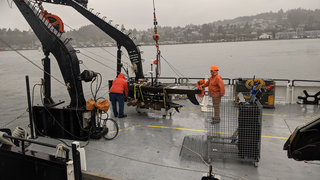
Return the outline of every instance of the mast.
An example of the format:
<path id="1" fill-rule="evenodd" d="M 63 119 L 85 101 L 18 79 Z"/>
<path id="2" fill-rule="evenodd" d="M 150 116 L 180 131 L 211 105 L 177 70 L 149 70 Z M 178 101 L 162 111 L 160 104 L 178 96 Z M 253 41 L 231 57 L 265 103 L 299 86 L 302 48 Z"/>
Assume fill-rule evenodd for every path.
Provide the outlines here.
<path id="1" fill-rule="evenodd" d="M 158 78 L 160 75 L 161 68 L 160 67 L 160 56 L 161 50 L 160 52 L 158 41 L 160 38 L 159 34 L 157 32 L 157 25 L 158 23 L 156 17 L 155 9 L 155 5 L 154 0 L 153 0 L 154 16 L 154 32 L 153 39 L 154 39 L 156 43 L 155 45 L 157 50 L 156 57 L 156 61 L 155 59 L 154 63 L 156 66 L 156 74 L 155 85 L 157 85 L 157 82 Z"/>

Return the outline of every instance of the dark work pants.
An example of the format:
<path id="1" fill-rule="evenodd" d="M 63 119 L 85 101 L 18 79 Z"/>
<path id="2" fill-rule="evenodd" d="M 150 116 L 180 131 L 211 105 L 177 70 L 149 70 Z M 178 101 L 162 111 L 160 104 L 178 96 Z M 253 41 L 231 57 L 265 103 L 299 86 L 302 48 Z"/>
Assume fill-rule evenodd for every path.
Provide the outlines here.
<path id="1" fill-rule="evenodd" d="M 109 93 L 109 97 L 111 102 L 114 115 L 116 118 L 119 114 L 119 117 L 123 117 L 124 113 L 124 95 L 119 93 Z M 119 113 L 118 115 L 117 108 L 117 103 L 116 105 L 117 101 L 119 105 Z"/>

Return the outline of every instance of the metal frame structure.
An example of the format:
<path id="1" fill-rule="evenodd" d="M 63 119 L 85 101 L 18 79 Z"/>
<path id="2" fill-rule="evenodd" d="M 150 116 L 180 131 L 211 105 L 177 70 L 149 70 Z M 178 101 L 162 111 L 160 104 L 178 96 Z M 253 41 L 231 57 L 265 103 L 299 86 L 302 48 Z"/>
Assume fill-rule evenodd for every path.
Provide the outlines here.
<path id="1" fill-rule="evenodd" d="M 222 98 L 220 106 L 220 122 L 215 124 L 214 119 L 214 107 L 212 110 L 207 116 L 206 122 L 207 128 L 207 146 L 208 150 L 207 153 L 208 163 L 213 159 L 231 159 L 245 161 L 252 161 L 256 167 L 257 166 L 260 158 L 261 144 L 261 140 L 262 106 L 259 101 L 249 104 L 241 103 L 237 104 L 232 100 Z"/>

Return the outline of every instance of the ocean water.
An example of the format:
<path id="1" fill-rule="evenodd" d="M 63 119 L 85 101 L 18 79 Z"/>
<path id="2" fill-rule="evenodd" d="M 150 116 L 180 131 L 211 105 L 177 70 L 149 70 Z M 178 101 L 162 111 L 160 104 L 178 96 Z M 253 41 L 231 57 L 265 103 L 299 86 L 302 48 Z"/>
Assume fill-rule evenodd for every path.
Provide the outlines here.
<path id="1" fill-rule="evenodd" d="M 160 45 L 162 58 L 161 63 L 161 77 L 201 77 L 210 76 L 210 67 L 214 64 L 218 65 L 220 69 L 219 74 L 224 78 L 234 79 L 239 77 L 250 78 L 254 76 L 258 78 L 290 79 L 320 80 L 320 39 L 304 39 L 300 40 L 284 40 L 262 41 L 232 42 L 197 44 L 169 45 Z M 22 114 L 27 109 L 27 100 L 25 80 L 25 76 L 28 75 L 30 79 L 30 85 L 31 91 L 34 84 L 39 84 L 44 73 L 14 51 L 0 51 L 0 94 L 1 100 L 0 109 L 0 126 Z M 116 55 L 117 49 L 113 47 L 102 48 L 74 48 L 81 51 L 76 55 L 84 63 L 80 65 L 81 71 L 88 69 L 101 73 L 102 77 L 102 86 L 99 95 L 108 98 L 106 94 L 108 90 L 108 80 L 116 78 Z M 156 48 L 153 46 L 141 46 L 143 62 L 144 74 L 147 74 L 151 67 L 151 61 L 155 60 L 156 56 Z M 52 94 L 53 100 L 64 100 L 69 101 L 69 97 L 65 86 L 52 79 Z M 41 59 L 44 58 L 43 52 L 36 50 L 25 50 L 20 52 L 31 61 L 42 68 Z M 52 67 L 52 75 L 62 81 L 63 79 L 54 57 L 50 55 Z M 34 93 L 34 104 L 41 103 L 40 98 L 40 86 L 36 86 Z M 86 99 L 91 98 L 90 83 L 83 83 L 84 92 Z M 125 49 L 123 47 L 123 55 L 124 66 L 130 69 L 130 63 Z M 130 76 L 135 76 L 131 72 Z M 95 62 L 100 61 L 102 64 Z"/>

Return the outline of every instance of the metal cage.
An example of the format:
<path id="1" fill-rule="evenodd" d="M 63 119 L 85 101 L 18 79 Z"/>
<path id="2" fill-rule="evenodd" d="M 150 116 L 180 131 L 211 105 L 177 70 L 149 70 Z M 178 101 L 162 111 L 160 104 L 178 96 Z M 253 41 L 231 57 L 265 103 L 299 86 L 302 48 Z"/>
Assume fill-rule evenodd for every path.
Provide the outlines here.
<path id="1" fill-rule="evenodd" d="M 249 104 L 241 103 L 237 105 L 234 101 L 222 97 L 218 109 L 214 97 L 212 100 L 213 107 L 207 115 L 206 123 L 207 131 L 208 163 L 213 159 L 234 159 L 254 162 L 254 165 L 257 166 L 260 158 L 261 144 L 261 133 L 262 111 L 262 106 L 259 101 Z"/>
<path id="2" fill-rule="evenodd" d="M 209 102 L 206 109 L 210 111 L 205 112 L 205 119 L 206 135 L 193 135 L 185 136 L 180 154 L 185 160 L 200 160 L 199 156 L 203 157 L 210 164 L 212 159 L 226 159 L 246 161 L 252 161 L 257 168 L 260 158 L 261 146 L 262 110 L 262 106 L 259 101 L 250 104 L 242 103 L 236 103 L 234 99 L 231 99 L 226 96 L 222 96 L 221 99 L 213 97 L 210 93 Z"/>

